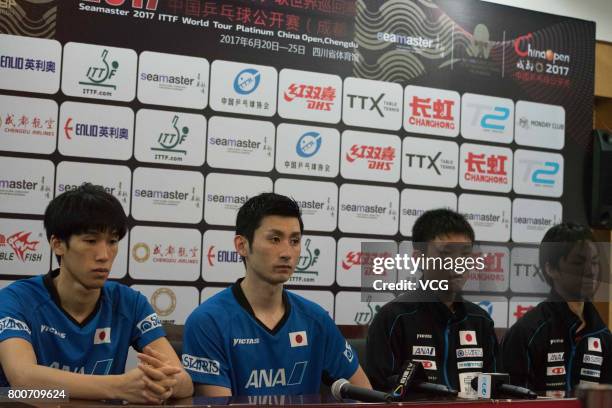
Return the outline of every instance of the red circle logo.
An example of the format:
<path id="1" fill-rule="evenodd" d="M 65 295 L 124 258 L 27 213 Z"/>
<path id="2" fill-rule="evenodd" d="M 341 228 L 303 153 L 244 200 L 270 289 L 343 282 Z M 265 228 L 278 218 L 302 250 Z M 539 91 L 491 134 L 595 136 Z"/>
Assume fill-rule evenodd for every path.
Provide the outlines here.
<path id="1" fill-rule="evenodd" d="M 465 338 L 468 342 L 472 342 L 473 338 L 473 336 L 469 333 L 467 334 L 466 334 Z"/>
<path id="2" fill-rule="evenodd" d="M 598 340 L 595 340 L 593 343 L 594 348 L 599 349 L 599 344 Z"/>
<path id="3" fill-rule="evenodd" d="M 301 335 L 299 334 L 295 336 L 295 341 L 298 343 L 302 343 L 303 339 Z"/>
<path id="4" fill-rule="evenodd" d="M 99 334 L 99 338 L 100 340 L 104 340 L 106 336 L 106 335 L 105 331 L 101 331 Z"/>

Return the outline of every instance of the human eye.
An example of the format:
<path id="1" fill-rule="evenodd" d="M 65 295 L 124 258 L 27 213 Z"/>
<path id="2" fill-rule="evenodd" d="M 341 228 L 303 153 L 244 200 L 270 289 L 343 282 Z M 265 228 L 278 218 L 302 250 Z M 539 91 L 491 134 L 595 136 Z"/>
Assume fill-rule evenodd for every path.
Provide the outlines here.
<path id="1" fill-rule="evenodd" d="M 299 246 L 301 243 L 301 238 L 299 237 L 295 237 L 290 240 L 290 241 L 293 246 Z"/>

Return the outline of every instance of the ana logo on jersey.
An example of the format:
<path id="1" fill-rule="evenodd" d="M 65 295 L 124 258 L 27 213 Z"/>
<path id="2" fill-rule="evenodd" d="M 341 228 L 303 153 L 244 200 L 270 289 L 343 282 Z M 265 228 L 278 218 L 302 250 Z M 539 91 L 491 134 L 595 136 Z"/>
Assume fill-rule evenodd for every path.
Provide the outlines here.
<path id="1" fill-rule="evenodd" d="M 261 388 L 270 388 L 278 386 L 300 385 L 302 382 L 308 361 L 302 361 L 300 362 L 296 362 L 289 376 L 288 382 L 287 380 L 285 368 L 271 369 L 256 369 L 252 370 L 244 389 L 252 388 L 258 389 Z"/>
<path id="2" fill-rule="evenodd" d="M 290 332 L 289 334 L 289 338 L 292 349 L 294 347 L 301 347 L 306 346 L 308 345 L 308 341 L 306 331 L 300 331 L 296 332 Z"/>
<path id="3" fill-rule="evenodd" d="M 435 347 L 419 346 L 413 346 L 412 351 L 413 356 L 434 356 L 436 355 L 436 351 Z"/>
<path id="4" fill-rule="evenodd" d="M 241 95 L 246 95 L 250 94 L 255 91 L 258 87 L 261 79 L 261 75 L 258 70 L 252 68 L 248 68 L 243 70 L 237 74 L 234 81 L 233 86 L 235 92 Z"/>
<path id="5" fill-rule="evenodd" d="M 94 344 L 110 344 L 111 342 L 111 330 L 110 326 L 105 328 L 100 328 L 96 329 L 94 336 Z"/>
<path id="6" fill-rule="evenodd" d="M 459 331 L 460 345 L 477 345 L 477 342 L 476 335 L 475 331 Z"/>
<path id="7" fill-rule="evenodd" d="M 599 338 L 593 337 L 589 337 L 588 340 L 588 351 L 597 352 L 602 352 L 601 345 L 601 341 Z"/>
<path id="8" fill-rule="evenodd" d="M 549 362 L 563 362 L 564 360 L 564 352 L 559 352 L 557 353 L 548 353 L 547 360 Z"/>
<path id="9" fill-rule="evenodd" d="M 296 152 L 300 157 L 304 158 L 308 158 L 314 156 L 320 149 L 322 142 L 322 137 L 319 132 L 311 131 L 303 134 L 298 140 L 296 147 Z"/>

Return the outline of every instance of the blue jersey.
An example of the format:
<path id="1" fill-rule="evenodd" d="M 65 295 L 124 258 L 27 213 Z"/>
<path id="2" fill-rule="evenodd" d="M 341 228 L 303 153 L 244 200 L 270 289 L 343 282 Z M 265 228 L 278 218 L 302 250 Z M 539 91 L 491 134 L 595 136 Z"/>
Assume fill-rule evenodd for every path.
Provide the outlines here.
<path id="1" fill-rule="evenodd" d="M 358 369 L 358 358 L 325 310 L 316 304 L 283 289 L 283 299 L 285 306 L 285 315 L 274 330 L 269 330 L 255 316 L 238 283 L 202 303 L 189 317 L 185 326 L 182 361 L 185 368 L 195 383 L 214 385 L 230 388 L 233 395 L 257 395 L 274 394 L 279 395 L 318 394 L 322 376 L 332 380 L 351 377 Z"/>
<path id="2" fill-rule="evenodd" d="M 38 364 L 82 374 L 104 375 L 109 374 L 122 374 L 125 370 L 125 364 L 130 344 L 138 349 L 165 335 L 157 316 L 144 296 L 124 285 L 113 282 L 106 282 L 102 289 L 100 298 L 93 313 L 80 324 L 59 307 L 59 299 L 52 281 L 52 274 L 18 281 L 0 291 L 0 342 L 10 338 L 22 338 L 31 343 L 35 353 Z M 7 379 L 0 368 L 0 387 L 9 386 Z"/>

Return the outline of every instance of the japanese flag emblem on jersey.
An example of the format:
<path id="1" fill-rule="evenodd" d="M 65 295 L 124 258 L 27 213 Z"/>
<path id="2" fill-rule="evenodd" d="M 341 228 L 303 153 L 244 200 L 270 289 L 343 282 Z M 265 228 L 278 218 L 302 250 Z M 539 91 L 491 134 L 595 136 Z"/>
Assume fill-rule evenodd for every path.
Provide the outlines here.
<path id="1" fill-rule="evenodd" d="M 601 341 L 599 338 L 593 337 L 589 337 L 588 340 L 588 351 L 598 352 L 602 352 Z"/>
<path id="2" fill-rule="evenodd" d="M 475 331 L 459 331 L 460 343 L 460 345 L 477 345 L 476 335 Z"/>
<path id="3" fill-rule="evenodd" d="M 94 344 L 100 344 L 111 343 L 111 339 L 110 334 L 111 334 L 111 330 L 110 326 L 105 328 L 100 328 L 96 329 L 94 337 Z"/>
<path id="4" fill-rule="evenodd" d="M 306 331 L 299 331 L 297 332 L 291 332 L 290 331 L 289 336 L 291 347 L 299 347 L 306 346 L 308 345 L 308 341 Z"/>

